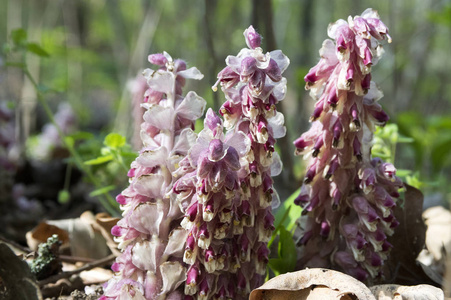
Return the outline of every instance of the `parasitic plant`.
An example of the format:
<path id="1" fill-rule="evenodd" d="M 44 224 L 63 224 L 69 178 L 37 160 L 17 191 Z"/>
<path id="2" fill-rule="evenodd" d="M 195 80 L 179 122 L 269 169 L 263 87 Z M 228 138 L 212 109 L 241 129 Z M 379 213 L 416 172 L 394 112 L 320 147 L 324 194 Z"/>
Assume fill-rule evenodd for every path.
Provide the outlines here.
<path id="1" fill-rule="evenodd" d="M 184 246 L 181 241 L 186 240 L 188 232 L 179 226 L 183 215 L 174 198 L 167 194 L 173 187 L 174 179 L 171 174 L 177 167 L 179 162 L 188 152 L 196 138 L 193 129 L 195 120 L 201 116 L 205 108 L 205 101 L 194 92 L 190 92 L 183 96 L 182 91 L 186 78 L 200 79 L 204 76 L 195 68 L 186 69 L 186 63 L 180 60 L 173 60 L 168 53 L 149 55 L 149 62 L 160 67 L 156 70 L 147 69 L 143 73 L 149 84 L 142 105 L 146 110 L 141 128 L 141 136 L 143 147 L 137 159 L 133 162 L 129 171 L 130 185 L 116 199 L 121 206 L 123 217 L 112 230 L 122 252 L 112 267 L 115 275 L 106 285 L 102 299 L 183 299 L 183 283 L 186 277 L 186 269 L 182 260 Z"/>
<path id="2" fill-rule="evenodd" d="M 371 143 L 376 125 L 383 126 L 389 118 L 377 101 L 382 97 L 382 93 L 371 79 L 371 69 L 378 61 L 383 52 L 381 44 L 383 40 L 391 41 L 387 28 L 380 19 L 376 11 L 367 8 L 361 16 L 349 17 L 348 21 L 340 20 L 328 26 L 328 34 L 331 39 L 325 40 L 320 51 L 321 58 L 318 64 L 311 69 L 305 77 L 306 87 L 316 102 L 311 118 L 312 124 L 311 128 L 294 142 L 297 154 L 303 154 L 308 161 L 304 182 L 296 203 L 302 206 L 304 215 L 301 219 L 302 235 L 298 243 L 302 246 L 302 257 L 300 262 L 302 267 L 330 267 L 337 268 L 361 280 L 371 280 L 381 275 L 382 266 L 389 253 L 391 246 L 387 239 L 398 224 L 393 214 L 393 208 L 399 195 L 397 190 L 402 187 L 402 182 L 395 175 L 396 170 L 393 165 L 371 157 Z"/>
<path id="3" fill-rule="evenodd" d="M 210 109 L 204 119 L 204 128 L 197 137 L 192 130 L 193 122 L 202 115 L 206 103 L 193 92 L 181 97 L 184 78 L 201 79 L 201 74 L 195 69 L 185 70 L 185 63 L 173 60 L 166 54 L 150 55 L 149 61 L 162 67 L 156 71 L 148 70 L 144 71 L 149 87 L 145 94 L 143 107 L 147 109 L 141 129 L 141 138 L 144 144 L 139 156 L 132 164 L 129 174 L 131 185 L 117 197 L 123 211 L 123 218 L 112 230 L 123 253 L 112 267 L 116 273 L 106 286 L 104 299 L 202 299 L 219 298 L 247 299 L 250 291 L 263 283 L 269 252 L 267 245 L 274 228 L 272 209 L 279 201 L 271 177 L 280 173 L 282 165 L 274 147 L 276 139 L 285 135 L 284 116 L 276 110 L 276 104 L 285 97 L 286 79 L 281 76 L 290 61 L 280 50 L 264 53 L 260 47 L 261 38 L 251 25 L 244 34 L 248 48 L 242 49 L 237 56 L 230 56 L 226 59 L 227 67 L 218 74 L 218 82 L 227 98 L 220 111 L 224 121 Z"/>
<path id="4" fill-rule="evenodd" d="M 289 63 L 288 58 L 279 50 L 264 54 L 260 46 L 261 38 L 251 25 L 244 33 L 248 48 L 242 49 L 237 56 L 229 56 L 226 60 L 227 66 L 218 75 L 218 81 L 213 89 L 220 84 L 227 100 L 219 110 L 225 122 L 210 109 L 207 113 L 204 124 L 204 128 L 190 152 L 180 163 L 180 167 L 175 174 L 182 177 L 174 184 L 174 192 L 185 214 L 182 226 L 189 231 L 186 242 L 183 260 L 189 266 L 185 288 L 187 299 L 247 299 L 251 290 L 262 285 L 268 259 L 269 251 L 267 244 L 273 230 L 272 204 L 277 205 L 279 201 L 271 177 L 281 172 L 281 162 L 274 148 L 275 139 L 285 135 L 284 119 L 282 114 L 276 111 L 276 104 L 285 97 L 286 81 L 281 75 Z"/>
<path id="5" fill-rule="evenodd" d="M 204 124 L 204 128 L 190 152 L 180 163 L 180 168 L 174 174 L 181 177 L 174 185 L 174 192 L 185 214 L 182 226 L 189 231 L 185 246 L 184 261 L 189 266 L 185 288 L 187 299 L 247 299 L 251 290 L 263 284 L 269 252 L 267 245 L 273 230 L 272 205 L 277 205 L 279 201 L 271 177 L 280 173 L 281 169 L 280 158 L 274 150 L 275 139 L 285 135 L 284 119 L 282 114 L 276 111 L 276 104 L 285 97 L 286 81 L 281 75 L 289 63 L 288 58 L 279 50 L 264 54 L 260 46 L 261 38 L 251 25 L 244 33 L 245 39 L 249 48 L 242 49 L 237 56 L 229 56 L 226 60 L 227 65 L 218 75 L 218 81 L 213 89 L 220 85 L 227 99 L 220 110 L 225 122 L 210 109 L 207 113 Z"/>

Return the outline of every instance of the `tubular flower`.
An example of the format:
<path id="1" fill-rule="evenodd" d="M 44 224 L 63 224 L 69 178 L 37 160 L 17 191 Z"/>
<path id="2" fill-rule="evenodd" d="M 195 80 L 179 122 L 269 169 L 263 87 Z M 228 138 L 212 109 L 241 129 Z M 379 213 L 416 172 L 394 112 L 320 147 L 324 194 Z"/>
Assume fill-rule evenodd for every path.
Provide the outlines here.
<path id="1" fill-rule="evenodd" d="M 244 33 L 246 43 L 249 48 L 242 49 L 237 56 L 227 56 L 226 61 L 227 66 L 218 74 L 218 80 L 213 89 L 220 85 L 226 99 L 220 110 L 224 123 L 210 112 L 207 116 L 205 128 L 198 141 L 204 147 L 194 146 L 189 157 L 191 166 L 186 168 L 186 174 L 190 173 L 196 180 L 184 180 L 179 191 L 182 198 L 188 195 L 193 195 L 187 204 L 184 226 L 190 229 L 189 241 L 192 237 L 193 243 L 188 243 L 185 252 L 185 259 L 197 273 L 194 281 L 187 281 L 185 292 L 199 298 L 209 297 L 247 299 L 251 290 L 262 284 L 269 253 L 267 244 L 274 228 L 273 223 L 272 207 L 277 206 L 279 201 L 271 177 L 279 174 L 282 166 L 278 154 L 274 150 L 275 139 L 285 135 L 284 116 L 276 110 L 276 104 L 286 96 L 286 80 L 282 75 L 289 63 L 289 59 L 279 50 L 264 53 L 260 47 L 261 37 L 251 25 Z M 222 139 L 222 127 L 226 129 L 226 134 Z"/>
<path id="2" fill-rule="evenodd" d="M 302 154 L 308 159 L 309 165 L 305 174 L 304 184 L 296 202 L 304 208 L 301 220 L 303 234 L 298 243 L 304 248 L 301 263 L 306 266 L 336 267 L 362 280 L 371 279 L 381 275 L 381 267 L 388 254 L 391 246 L 386 240 L 397 224 L 392 211 L 398 196 L 398 190 L 402 185 L 400 179 L 395 176 L 396 170 L 393 165 L 383 162 L 377 158 L 372 159 L 370 146 L 373 136 L 375 125 L 383 126 L 389 118 L 377 102 L 383 96 L 371 79 L 371 67 L 376 64 L 383 52 L 380 42 L 386 39 L 391 41 L 387 28 L 380 20 L 376 11 L 367 8 L 361 16 L 349 17 L 347 21 L 339 20 L 328 27 L 328 34 L 331 39 L 326 39 L 319 51 L 321 58 L 318 64 L 313 67 L 305 77 L 306 87 L 316 102 L 314 111 L 311 117 L 312 125 L 310 129 L 294 142 L 297 155 Z"/>
<path id="3" fill-rule="evenodd" d="M 174 186 L 173 190 L 185 215 L 182 225 L 188 232 L 184 252 L 183 261 L 189 266 L 185 288 L 185 294 L 200 299 L 206 299 L 223 296 L 229 298 L 239 297 L 236 293 L 241 277 L 246 278 L 253 275 L 251 268 L 241 268 L 250 264 L 250 243 L 249 238 L 255 237 L 249 223 L 255 220 L 249 203 L 240 198 L 239 171 L 246 162 L 245 157 L 250 149 L 250 140 L 244 133 L 228 131 L 224 136 L 222 121 L 210 108 L 206 116 L 203 129 L 200 133 L 195 144 L 180 164 L 184 174 Z"/>
<path id="4" fill-rule="evenodd" d="M 115 276 L 106 284 L 103 299 L 183 299 L 183 283 L 187 276 L 187 270 L 183 262 L 183 244 L 179 241 L 187 238 L 188 232 L 179 226 L 183 217 L 175 198 L 167 196 L 175 181 L 171 174 L 177 167 L 178 163 L 188 152 L 196 138 L 193 131 L 194 121 L 202 115 L 205 107 L 205 101 L 192 91 L 182 97 L 182 89 L 186 78 L 200 79 L 204 76 L 195 68 L 186 69 L 186 64 L 180 60 L 174 60 L 166 53 L 149 55 L 149 61 L 160 68 L 156 70 L 147 69 L 143 73 L 148 85 L 142 105 L 146 110 L 141 128 L 141 136 L 143 147 L 128 173 L 130 184 L 116 199 L 121 208 L 123 217 L 111 231 L 123 252 L 112 266 Z"/>

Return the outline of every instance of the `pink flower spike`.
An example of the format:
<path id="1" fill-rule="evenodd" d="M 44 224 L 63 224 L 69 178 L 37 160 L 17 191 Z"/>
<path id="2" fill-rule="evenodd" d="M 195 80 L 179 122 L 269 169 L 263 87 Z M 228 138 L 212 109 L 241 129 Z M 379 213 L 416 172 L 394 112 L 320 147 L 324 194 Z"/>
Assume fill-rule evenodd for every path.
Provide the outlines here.
<path id="1" fill-rule="evenodd" d="M 297 154 L 303 154 L 307 162 L 303 185 L 300 195 L 296 198 L 295 203 L 303 208 L 300 224 L 306 224 L 299 242 L 302 253 L 321 253 L 322 260 L 306 257 L 301 259 L 301 267 L 321 267 L 336 268 L 360 279 L 370 281 L 375 277 L 381 275 L 383 262 L 387 257 L 389 248 L 386 243 L 387 237 L 393 234 L 393 228 L 398 225 L 393 212 L 402 182 L 395 174 L 396 170 L 392 165 L 371 157 L 371 144 L 376 124 L 383 127 L 389 118 L 378 102 L 383 95 L 372 80 L 371 69 L 375 66 L 383 52 L 380 43 L 385 37 L 390 41 L 387 28 L 380 20 L 376 11 L 368 9 L 359 16 L 337 21 L 328 26 L 328 34 L 330 38 L 324 41 L 320 50 L 320 59 L 317 65 L 311 68 L 305 77 L 306 87 L 316 102 L 311 118 L 312 124 L 311 129 L 294 141 Z M 335 259 L 327 259 L 335 254 Z"/>

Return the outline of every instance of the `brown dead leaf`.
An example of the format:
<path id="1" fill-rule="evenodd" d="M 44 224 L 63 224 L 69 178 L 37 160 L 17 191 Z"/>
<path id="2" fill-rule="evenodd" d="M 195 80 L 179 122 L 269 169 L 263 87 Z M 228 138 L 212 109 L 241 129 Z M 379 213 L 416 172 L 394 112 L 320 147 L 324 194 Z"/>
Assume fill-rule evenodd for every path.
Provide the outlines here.
<path id="1" fill-rule="evenodd" d="M 426 237 L 426 246 L 428 250 L 433 256 L 435 261 L 440 261 L 444 253 L 447 256 L 451 256 L 451 212 L 443 207 L 441 206 L 436 206 L 428 209 L 423 213 L 423 217 L 427 226 Z"/>
<path id="2" fill-rule="evenodd" d="M 112 233 L 111 235 L 111 230 L 117 223 L 121 219 L 113 217 L 106 213 L 99 213 L 95 215 L 95 222 L 92 222 L 91 225 L 93 229 L 99 231 L 102 235 L 106 241 L 106 243 L 112 253 L 119 257 L 120 252 L 117 248 L 117 244 L 114 240 Z"/>
<path id="3" fill-rule="evenodd" d="M 118 220 L 121 220 L 119 218 L 113 217 L 107 213 L 103 212 L 95 215 L 96 222 L 104 228 L 109 232 L 111 232 L 111 229 L 117 224 Z"/>
<path id="4" fill-rule="evenodd" d="M 423 194 L 417 189 L 407 184 L 404 184 L 406 188 L 404 204 L 399 203 L 393 212 L 400 224 L 395 230 L 394 235 L 389 238 L 389 242 L 394 246 L 387 261 L 385 270 L 386 278 L 395 283 L 407 285 L 412 285 L 424 283 L 433 284 L 432 279 L 431 281 L 416 261 L 418 255 L 424 247 L 425 239 L 426 226 L 422 218 Z"/>
<path id="5" fill-rule="evenodd" d="M 95 259 L 99 259 L 108 255 L 109 251 L 105 240 L 100 232 L 93 230 L 92 223 L 95 223 L 95 216 L 90 212 L 84 212 L 79 218 L 50 221 L 47 222 L 69 232 L 71 253 L 73 256 L 84 257 Z"/>
<path id="6" fill-rule="evenodd" d="M 63 241 L 63 246 L 69 247 L 72 256 L 84 258 L 99 259 L 108 256 L 111 249 L 116 249 L 116 245 L 112 239 L 110 232 L 113 220 L 104 215 L 97 219 L 90 211 L 82 213 L 81 218 L 57 220 L 43 221 L 39 225 L 26 235 L 28 244 L 31 249 L 36 249 L 39 244 L 46 241 L 52 234 L 58 234 L 59 239 Z"/>
<path id="7" fill-rule="evenodd" d="M 386 284 L 387 285 L 377 285 L 370 288 L 371 292 L 375 295 L 377 300 L 421 300 L 425 299 L 432 300 L 444 300 L 444 294 L 442 290 L 433 286 L 424 284 L 413 286 L 406 286 Z"/>
<path id="8" fill-rule="evenodd" d="M 62 295 L 66 295 L 77 289 L 83 289 L 84 287 L 82 280 L 78 276 L 74 276 L 70 278 L 64 278 L 60 279 L 54 283 L 49 283 L 42 287 L 41 291 L 45 299 L 50 298 L 56 298 Z"/>
<path id="9" fill-rule="evenodd" d="M 45 221 L 41 222 L 32 230 L 26 233 L 26 239 L 28 247 L 33 251 L 37 251 L 39 244 L 47 242 L 45 241 L 54 234 L 58 234 L 58 238 L 62 243 L 62 245 L 68 245 L 69 241 L 69 233 L 65 230 L 58 227 L 50 224 Z"/>
<path id="10" fill-rule="evenodd" d="M 337 271 L 325 269 L 316 268 L 314 269 L 306 269 L 301 271 L 280 275 L 270 280 L 257 289 L 253 290 L 250 296 L 250 300 L 270 299 L 274 300 L 279 299 L 283 300 L 290 299 L 309 300 L 332 299 L 349 300 L 353 299 L 364 300 L 376 300 L 371 292 L 363 283 L 348 275 Z"/>
<path id="11" fill-rule="evenodd" d="M 113 274 L 113 273 L 110 269 L 100 268 L 102 267 L 98 267 L 90 270 L 84 271 L 79 274 L 80 278 L 82 279 L 84 286 L 103 283 L 107 281 L 112 278 Z"/>

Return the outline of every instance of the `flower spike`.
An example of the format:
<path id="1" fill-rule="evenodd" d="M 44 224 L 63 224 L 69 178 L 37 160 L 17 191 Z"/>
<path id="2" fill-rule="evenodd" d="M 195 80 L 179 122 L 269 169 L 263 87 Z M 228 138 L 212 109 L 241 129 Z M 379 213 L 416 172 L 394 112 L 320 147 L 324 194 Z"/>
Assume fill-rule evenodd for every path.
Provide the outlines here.
<path id="1" fill-rule="evenodd" d="M 403 186 L 393 165 L 381 162 L 378 158 L 372 158 L 370 145 L 374 132 L 375 125 L 384 125 L 389 118 L 377 102 L 382 94 L 371 79 L 371 69 L 378 61 L 383 52 L 381 44 L 382 40 L 391 41 L 387 28 L 380 20 L 376 11 L 367 8 L 360 16 L 338 21 L 328 26 L 328 34 L 331 39 L 325 40 L 319 52 L 321 57 L 319 63 L 311 69 L 305 77 L 306 88 L 317 102 L 311 119 L 313 124 L 310 129 L 294 142 L 297 154 L 304 154 L 309 162 L 305 176 L 304 183 L 296 203 L 304 208 L 303 235 L 300 240 L 303 253 L 301 264 L 305 267 L 326 267 L 337 268 L 361 280 L 370 280 L 381 275 L 381 268 L 391 248 L 386 246 L 386 238 L 392 234 L 397 222 L 393 216 L 393 208 L 396 204 L 397 190 Z"/>

